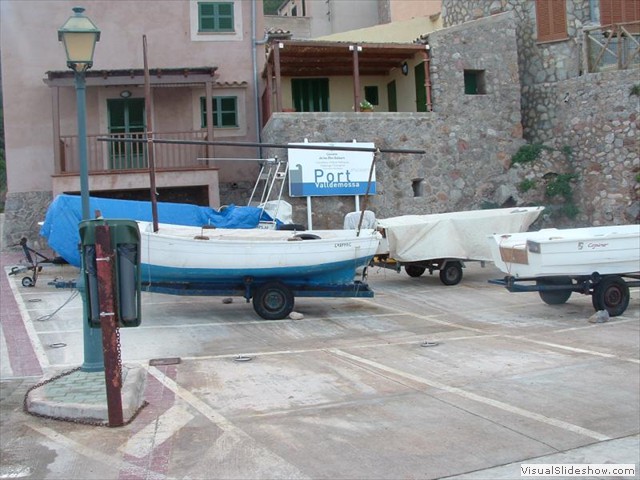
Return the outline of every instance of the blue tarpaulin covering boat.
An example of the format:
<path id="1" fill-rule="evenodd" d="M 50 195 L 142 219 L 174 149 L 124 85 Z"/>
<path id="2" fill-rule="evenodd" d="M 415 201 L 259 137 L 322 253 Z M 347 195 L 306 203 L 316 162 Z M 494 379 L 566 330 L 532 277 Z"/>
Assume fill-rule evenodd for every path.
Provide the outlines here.
<path id="1" fill-rule="evenodd" d="M 158 217 L 160 222 L 177 225 L 192 226 L 212 225 L 218 228 L 250 229 L 258 226 L 260 220 L 268 221 L 273 220 L 260 208 L 256 207 L 231 205 L 219 211 L 209 207 L 165 202 L 158 202 Z M 82 218 L 81 196 L 63 194 L 56 197 L 48 209 L 40 234 L 47 239 L 48 245 L 73 266 L 80 267 L 81 262 L 78 245 L 80 241 L 78 225 Z M 104 218 L 121 219 L 129 219 L 141 221 L 152 221 L 151 202 L 90 197 L 90 212 L 99 210 Z"/>

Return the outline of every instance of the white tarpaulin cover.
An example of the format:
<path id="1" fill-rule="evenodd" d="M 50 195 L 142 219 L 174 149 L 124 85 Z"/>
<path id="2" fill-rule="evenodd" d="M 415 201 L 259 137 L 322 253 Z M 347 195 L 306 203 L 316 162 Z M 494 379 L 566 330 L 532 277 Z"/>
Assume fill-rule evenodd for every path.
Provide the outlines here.
<path id="1" fill-rule="evenodd" d="M 397 261 L 406 262 L 449 258 L 492 261 L 488 237 L 494 234 L 525 232 L 545 207 L 521 207 L 513 208 L 479 210 L 423 215 L 408 215 L 377 220 L 379 228 L 384 228 L 389 248 L 389 256 Z"/>

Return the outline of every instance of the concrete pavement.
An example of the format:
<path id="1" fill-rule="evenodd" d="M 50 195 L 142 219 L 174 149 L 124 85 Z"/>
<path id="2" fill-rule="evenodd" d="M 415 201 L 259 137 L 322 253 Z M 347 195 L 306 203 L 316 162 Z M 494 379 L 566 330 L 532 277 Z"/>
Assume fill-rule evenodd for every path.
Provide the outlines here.
<path id="1" fill-rule="evenodd" d="M 143 368 L 146 373 L 144 399 L 149 403 L 129 425 L 115 429 L 32 417 L 21 411 L 26 390 L 44 378 L 82 364 L 81 302 L 71 291 L 52 288 L 46 283 L 54 278 L 70 280 L 78 275 L 71 267 L 48 267 L 32 289 L 20 286 L 20 276 L 2 276 L 2 335 L 0 343 L 0 417 L 2 425 L 0 478 L 84 479 L 227 478 L 381 478 L 520 478 L 521 463 L 551 463 L 636 464 L 640 463 L 640 293 L 633 288 L 631 304 L 625 314 L 600 325 L 587 322 L 594 311 L 589 297 L 574 294 L 566 305 L 548 306 L 534 293 L 511 293 L 486 281 L 502 276 L 491 264 L 484 268 L 469 262 L 460 285 L 446 288 L 435 275 L 413 278 L 387 270 L 372 269 L 368 280 L 376 294 L 373 299 L 296 299 L 296 311 L 305 315 L 303 320 L 262 321 L 240 297 L 227 304 L 219 297 L 178 297 L 143 293 L 143 326 L 121 330 L 122 357 L 126 366 Z M 3 253 L 3 266 L 12 266 L 20 257 Z M 149 362 L 155 359 L 179 359 L 179 363 L 165 362 Z"/>

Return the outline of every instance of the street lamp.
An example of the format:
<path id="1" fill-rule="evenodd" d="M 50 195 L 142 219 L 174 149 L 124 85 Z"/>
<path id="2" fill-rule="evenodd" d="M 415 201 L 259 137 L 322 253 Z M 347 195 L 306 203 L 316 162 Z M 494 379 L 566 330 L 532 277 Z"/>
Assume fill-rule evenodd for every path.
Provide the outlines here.
<path id="1" fill-rule="evenodd" d="M 87 155 L 85 73 L 92 66 L 95 46 L 100 37 L 100 32 L 94 23 L 82 13 L 86 10 L 82 7 L 73 7 L 73 14 L 58 31 L 58 40 L 63 42 L 67 58 L 67 66 L 75 72 L 75 84 L 77 99 L 78 141 L 80 166 L 80 186 L 82 202 L 82 220 L 90 219 L 89 208 L 89 196 Z"/>
<path id="2" fill-rule="evenodd" d="M 82 13 L 86 10 L 81 7 L 73 7 L 73 14 L 58 31 L 58 40 L 63 42 L 67 58 L 67 66 L 74 71 L 77 103 L 78 147 L 80 166 L 80 184 L 82 208 L 82 220 L 89 220 L 90 216 L 86 124 L 86 103 L 85 72 L 92 66 L 95 46 L 100 37 L 100 31 L 92 21 Z M 102 337 L 100 329 L 91 329 L 87 320 L 86 301 L 84 301 L 85 311 L 83 317 L 84 361 L 81 370 L 87 372 L 104 370 L 104 362 L 102 352 Z M 78 282 L 78 289 L 84 294 L 84 276 L 81 272 Z"/>

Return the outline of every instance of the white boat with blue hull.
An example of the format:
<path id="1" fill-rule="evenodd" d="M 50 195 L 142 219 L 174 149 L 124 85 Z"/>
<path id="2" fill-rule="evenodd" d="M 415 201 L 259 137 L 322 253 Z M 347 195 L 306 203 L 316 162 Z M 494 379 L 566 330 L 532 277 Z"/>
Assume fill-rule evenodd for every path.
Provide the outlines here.
<path id="1" fill-rule="evenodd" d="M 357 274 L 369 264 L 378 247 L 380 236 L 375 230 L 321 230 L 300 232 L 281 230 L 243 229 L 218 229 L 160 224 L 157 233 L 150 222 L 138 222 L 141 234 L 141 277 L 146 290 L 184 295 L 211 295 L 236 293 L 253 300 L 254 308 L 262 318 L 277 319 L 286 317 L 293 310 L 294 296 L 374 296 L 364 281 L 356 281 Z"/>
<path id="2" fill-rule="evenodd" d="M 538 291 L 543 301 L 549 304 L 564 304 L 573 292 L 591 295 L 595 310 L 607 310 L 611 316 L 621 315 L 629 305 L 629 286 L 640 286 L 640 224 L 569 229 L 545 229 L 535 232 L 495 234 L 490 237 L 489 242 L 494 263 L 502 271 L 507 274 L 504 279 L 492 280 L 491 283 L 499 284 L 514 292 L 529 291 Z"/>

